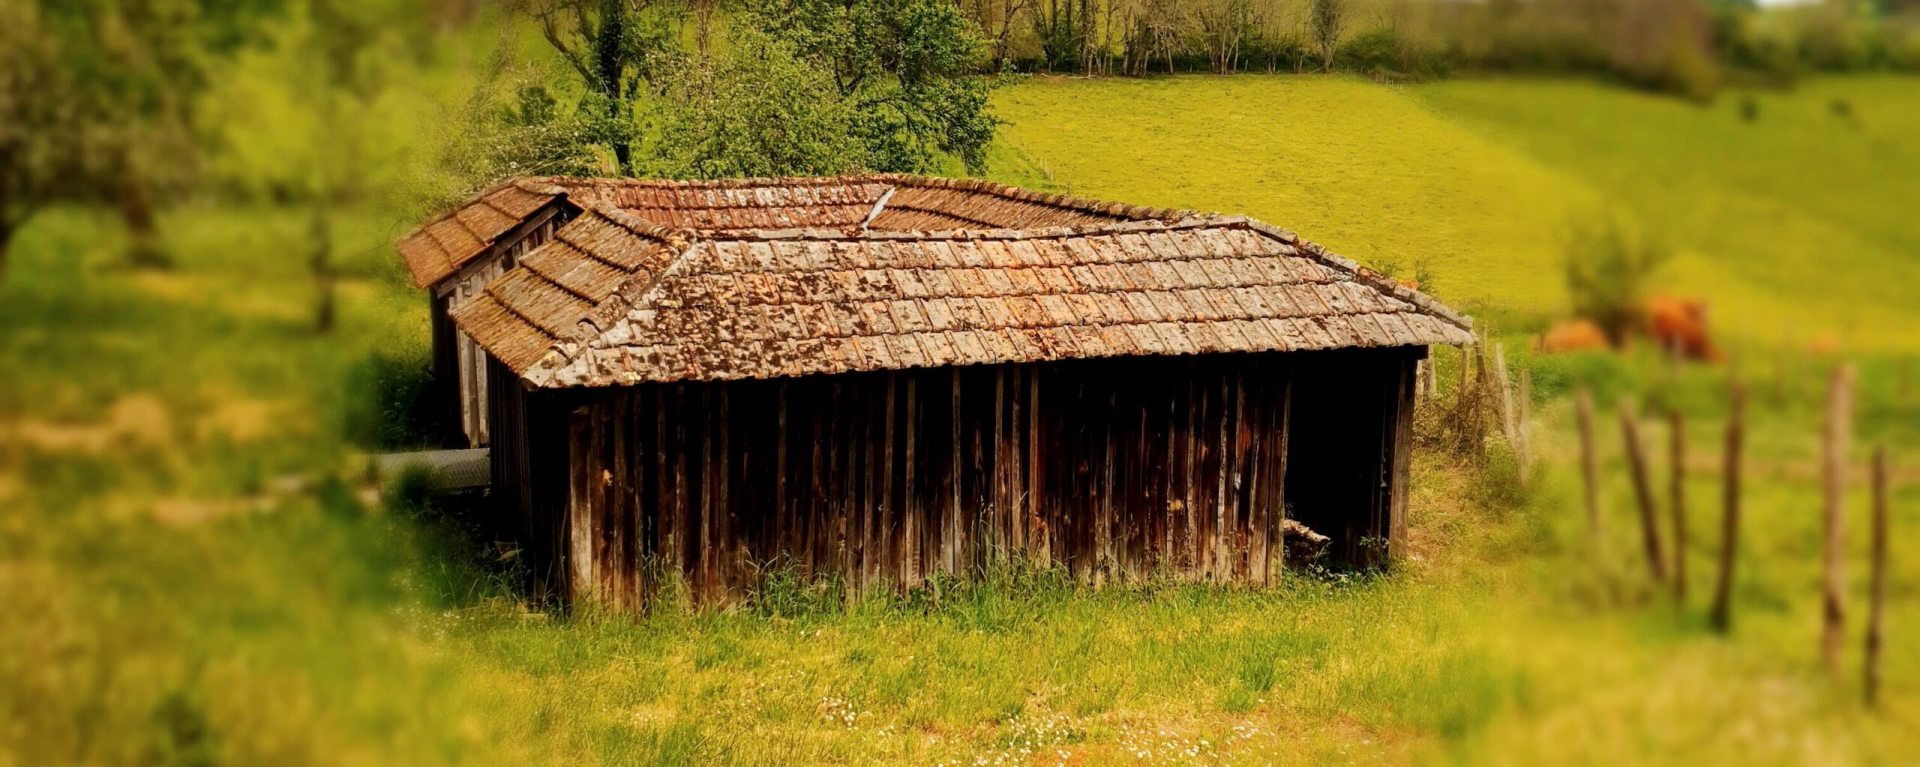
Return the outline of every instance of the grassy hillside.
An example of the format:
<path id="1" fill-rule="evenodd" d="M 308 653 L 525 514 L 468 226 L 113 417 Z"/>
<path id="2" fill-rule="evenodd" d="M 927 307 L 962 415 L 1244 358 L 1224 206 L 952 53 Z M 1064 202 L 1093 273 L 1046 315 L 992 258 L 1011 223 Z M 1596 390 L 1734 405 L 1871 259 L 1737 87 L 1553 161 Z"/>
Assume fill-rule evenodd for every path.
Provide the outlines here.
<path id="1" fill-rule="evenodd" d="M 1680 251 L 1663 275 L 1666 291 L 1710 298 L 1723 333 L 1742 341 L 1776 346 L 1815 339 L 1859 349 L 1913 351 L 1920 336 L 1906 330 L 1920 315 L 1906 293 L 1920 282 L 1920 239 L 1906 214 L 1920 187 L 1920 149 L 1908 139 L 1920 125 L 1920 82 L 1909 78 L 1851 79 L 1812 83 L 1794 92 L 1728 96 L 1711 108 L 1595 84 L 1572 81 L 1465 80 L 1404 87 L 1325 77 L 1199 77 L 1142 81 L 1033 79 L 997 95 L 1007 141 L 1062 188 L 1083 194 L 1249 214 L 1294 230 L 1361 261 L 1409 276 L 1424 261 L 1440 295 L 1512 328 L 1535 326 L 1565 304 L 1559 257 L 1576 222 L 1614 213 L 1637 221 Z M 1755 119 L 1743 119 L 1742 100 L 1754 104 Z"/>
<path id="2" fill-rule="evenodd" d="M 1416 763 L 1903 763 L 1920 747 L 1920 489 L 1909 457 L 1902 460 L 1885 710 L 1863 711 L 1854 676 L 1832 680 L 1817 671 L 1816 374 L 1832 357 L 1798 361 L 1794 379 L 1758 377 L 1738 631 L 1723 640 L 1704 628 L 1723 371 L 1693 366 L 1673 377 L 1650 356 L 1534 359 L 1541 472 L 1523 492 L 1500 454 L 1484 472 L 1432 451 L 1415 459 L 1411 561 L 1391 578 L 1297 578 L 1265 594 L 1170 584 L 1089 594 L 1046 573 L 999 573 L 985 584 L 853 605 L 789 584 L 748 609 L 700 616 L 669 609 L 643 620 L 527 610 L 466 518 L 367 493 L 344 428 L 369 353 L 423 347 L 426 308 L 382 244 L 343 254 L 342 331 L 311 333 L 299 211 L 186 206 L 164 222 L 180 268 L 158 274 L 121 268 L 111 216 L 69 209 L 39 219 L 21 236 L 0 299 L 0 529 L 0 764 L 860 764 L 1057 765 Z M 1722 329 L 1770 356 L 1787 321 L 1798 343 L 1833 332 L 1875 351 L 1920 349 L 1910 290 L 1920 249 L 1904 216 L 1920 161 L 1902 142 L 1915 133 L 1919 83 L 1845 79 L 1757 97 L 1759 121 L 1746 123 L 1733 100 L 1707 111 L 1579 82 L 1459 82 L 1397 88 L 1332 77 L 1193 78 L 1144 81 L 1028 81 L 997 95 L 1008 124 L 993 156 L 996 175 L 1130 201 L 1247 212 L 1404 275 L 1430 269 L 1437 293 L 1517 331 L 1544 321 L 1563 303 L 1557 259 L 1566 221 L 1617 205 L 1683 246 L 1671 283 L 1715 298 Z M 1603 421 L 1609 552 L 1597 568 L 1585 553 L 1565 391 L 1574 382 L 1677 405 L 1690 415 L 1693 601 L 1679 610 L 1644 588 L 1617 439 Z M 1865 359 L 1860 436 L 1918 456 L 1914 403 L 1895 357 Z M 339 242 L 381 244 L 401 223 L 373 207 L 342 215 Z M 1856 662 L 1863 575 L 1856 570 L 1848 664 Z M 1850 128 L 1834 133 L 1834 99 L 1847 100 Z"/>

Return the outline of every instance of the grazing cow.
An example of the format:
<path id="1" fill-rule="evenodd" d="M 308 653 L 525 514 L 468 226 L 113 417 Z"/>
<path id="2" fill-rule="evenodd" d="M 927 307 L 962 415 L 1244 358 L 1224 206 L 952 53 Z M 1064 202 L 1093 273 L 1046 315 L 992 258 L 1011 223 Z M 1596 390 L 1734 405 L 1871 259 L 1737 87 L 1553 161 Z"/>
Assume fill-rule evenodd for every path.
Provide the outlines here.
<path id="1" fill-rule="evenodd" d="M 1547 353 L 1564 353 L 1608 348 L 1609 344 L 1603 331 L 1598 325 L 1588 320 L 1581 319 L 1561 322 L 1553 326 L 1541 338 L 1538 345 L 1540 351 Z"/>
<path id="2" fill-rule="evenodd" d="M 1648 334 L 1661 348 L 1674 351 L 1684 358 L 1692 360 L 1719 361 L 1722 355 L 1710 338 L 1706 317 L 1707 307 L 1705 301 L 1667 296 L 1658 296 L 1649 301 L 1646 309 Z"/>

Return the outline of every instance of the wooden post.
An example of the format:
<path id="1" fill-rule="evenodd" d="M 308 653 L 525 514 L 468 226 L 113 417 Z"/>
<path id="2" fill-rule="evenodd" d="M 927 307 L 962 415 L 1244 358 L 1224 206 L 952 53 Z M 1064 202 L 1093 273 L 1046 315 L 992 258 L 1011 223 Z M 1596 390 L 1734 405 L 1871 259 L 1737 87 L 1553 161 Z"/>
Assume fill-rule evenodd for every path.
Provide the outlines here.
<path id="1" fill-rule="evenodd" d="M 1598 558 L 1602 550 L 1602 520 L 1600 510 L 1600 496 L 1598 458 L 1595 443 L 1593 409 L 1591 393 L 1583 387 L 1576 391 L 1575 402 L 1580 441 L 1581 461 L 1589 540 L 1592 554 Z"/>
<path id="2" fill-rule="evenodd" d="M 1685 421 L 1683 413 L 1676 408 L 1670 411 L 1669 421 L 1670 441 L 1670 503 L 1673 543 L 1673 592 L 1676 605 L 1685 605 L 1687 586 L 1686 551 L 1688 538 L 1685 505 Z"/>
<path id="3" fill-rule="evenodd" d="M 1529 480 L 1531 473 L 1531 441 L 1529 425 L 1531 421 L 1531 381 L 1530 368 L 1522 367 L 1519 372 L 1518 408 L 1515 432 L 1521 481 L 1523 485 Z"/>
<path id="4" fill-rule="evenodd" d="M 1497 343 L 1493 345 L 1498 392 L 1502 433 L 1518 458 L 1520 451 L 1519 439 L 1517 435 L 1513 397 L 1504 350 L 1504 344 Z"/>
<path id="5" fill-rule="evenodd" d="M 1882 446 L 1875 453 L 1872 466 L 1872 483 L 1873 503 L 1868 631 L 1865 643 L 1864 678 L 1865 701 L 1870 706 L 1877 706 L 1880 684 L 1880 663 L 1884 641 L 1884 618 L 1885 574 L 1888 551 L 1888 523 L 1889 509 L 1888 486 L 1888 460 L 1886 448 Z"/>
<path id="6" fill-rule="evenodd" d="M 1824 438 L 1825 493 L 1824 524 L 1825 538 L 1824 561 L 1824 594 L 1822 658 L 1829 673 L 1838 673 L 1844 637 L 1844 513 L 1846 461 L 1851 411 L 1852 366 L 1843 362 L 1834 370 L 1829 391 L 1827 420 Z"/>
<path id="7" fill-rule="evenodd" d="M 1731 628 L 1731 593 L 1738 542 L 1741 495 L 1741 456 L 1743 441 L 1743 423 L 1746 401 L 1745 386 L 1735 379 L 1731 389 L 1731 403 L 1726 431 L 1723 476 L 1723 512 L 1719 558 L 1719 569 L 1710 623 L 1716 631 L 1723 634 Z"/>
<path id="8" fill-rule="evenodd" d="M 1623 399 L 1619 409 L 1624 443 L 1635 491 L 1642 531 L 1645 552 L 1653 579 L 1657 583 L 1664 583 L 1667 575 L 1659 530 L 1656 518 L 1655 503 L 1648 474 L 1646 457 L 1638 434 L 1638 423 L 1629 403 Z"/>

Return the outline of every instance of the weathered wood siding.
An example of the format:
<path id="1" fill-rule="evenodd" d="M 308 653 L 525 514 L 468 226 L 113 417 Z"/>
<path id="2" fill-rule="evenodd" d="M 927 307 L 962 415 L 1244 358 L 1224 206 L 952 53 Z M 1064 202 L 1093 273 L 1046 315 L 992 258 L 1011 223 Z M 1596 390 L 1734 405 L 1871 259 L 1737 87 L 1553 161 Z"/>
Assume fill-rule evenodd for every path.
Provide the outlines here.
<path id="1" fill-rule="evenodd" d="M 1362 560 L 1360 539 L 1403 540 L 1404 477 L 1413 349 L 1121 359 L 917 370 L 762 381 L 645 385 L 605 391 L 572 411 L 568 421 L 569 467 L 564 543 L 572 594 L 625 607 L 640 606 L 665 577 L 679 578 L 699 602 L 741 597 L 770 568 L 792 567 L 811 577 L 840 577 L 856 589 L 908 587 L 937 572 L 965 572 L 1010 559 L 1061 567 L 1092 584 L 1162 573 L 1211 582 L 1269 583 L 1280 575 L 1292 396 L 1296 380 L 1312 381 L 1318 408 L 1336 408 L 1355 425 L 1325 446 L 1291 442 L 1332 462 L 1359 464 L 1323 489 L 1307 476 L 1291 483 L 1309 488 L 1348 555 Z"/>
<path id="2" fill-rule="evenodd" d="M 436 377 L 452 400 L 451 407 L 468 447 L 487 446 L 491 441 L 488 390 L 490 355 L 467 334 L 454 327 L 450 313 L 480 294 L 490 282 L 516 266 L 520 258 L 551 239 L 556 228 L 569 218 L 569 209 L 557 202 L 554 207 L 530 217 L 528 221 L 502 237 L 489 253 L 469 263 L 437 285 L 433 292 L 434 363 Z"/>

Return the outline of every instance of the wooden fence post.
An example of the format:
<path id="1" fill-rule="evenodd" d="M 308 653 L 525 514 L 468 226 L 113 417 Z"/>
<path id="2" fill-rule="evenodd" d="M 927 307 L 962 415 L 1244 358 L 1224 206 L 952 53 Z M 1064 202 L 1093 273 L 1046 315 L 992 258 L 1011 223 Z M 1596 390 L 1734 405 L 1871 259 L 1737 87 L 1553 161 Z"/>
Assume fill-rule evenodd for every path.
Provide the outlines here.
<path id="1" fill-rule="evenodd" d="M 1669 413 L 1670 451 L 1670 486 L 1669 490 L 1673 548 L 1673 592 L 1676 605 L 1684 605 L 1687 589 L 1686 549 L 1688 540 L 1685 504 L 1686 455 L 1685 448 L 1685 415 L 1676 407 Z"/>
<path id="2" fill-rule="evenodd" d="M 1824 514 L 1825 547 L 1824 552 L 1824 595 L 1822 657 L 1828 673 L 1838 673 L 1844 638 L 1844 519 L 1844 506 L 1853 373 L 1851 365 L 1842 362 L 1834 371 L 1829 390 L 1827 420 L 1824 436 L 1825 495 Z"/>
<path id="3" fill-rule="evenodd" d="M 1877 706 L 1880 684 L 1880 662 L 1883 648 L 1885 581 L 1885 572 L 1888 553 L 1888 523 L 1889 509 L 1888 486 L 1888 458 L 1886 448 L 1882 445 L 1875 453 L 1872 466 L 1872 483 L 1873 503 L 1868 633 L 1865 641 L 1864 684 L 1865 701 L 1870 706 Z"/>
<path id="4" fill-rule="evenodd" d="M 1729 631 L 1731 623 L 1731 594 L 1738 543 L 1741 497 L 1741 455 L 1743 444 L 1743 423 L 1746 404 L 1746 388 L 1736 379 L 1732 384 L 1729 418 L 1726 429 L 1723 475 L 1723 511 L 1718 573 L 1711 619 L 1711 624 L 1716 631 L 1723 634 Z"/>
<path id="5" fill-rule="evenodd" d="M 1519 443 L 1516 433 L 1515 413 L 1512 390 L 1504 350 L 1504 344 L 1497 343 L 1493 345 L 1499 402 L 1502 433 L 1509 445 L 1518 457 Z"/>
<path id="6" fill-rule="evenodd" d="M 1647 462 L 1638 433 L 1638 423 L 1629 403 L 1623 398 L 1619 410 L 1625 447 L 1634 486 L 1642 530 L 1645 552 L 1653 579 L 1657 583 L 1664 583 L 1667 577 L 1652 488 L 1648 475 Z"/>
<path id="7" fill-rule="evenodd" d="M 1518 439 L 1518 454 L 1520 469 L 1520 475 L 1523 485 L 1527 482 L 1531 474 L 1531 439 L 1529 427 L 1531 420 L 1531 381 L 1530 368 L 1522 367 L 1519 372 L 1518 410 L 1515 435 Z"/>
<path id="8" fill-rule="evenodd" d="M 1583 387 L 1576 391 L 1575 402 L 1580 441 L 1582 469 L 1589 541 L 1592 554 L 1597 557 L 1601 555 L 1603 534 L 1601 516 L 1598 459 L 1595 443 L 1592 397 L 1587 388 Z"/>

